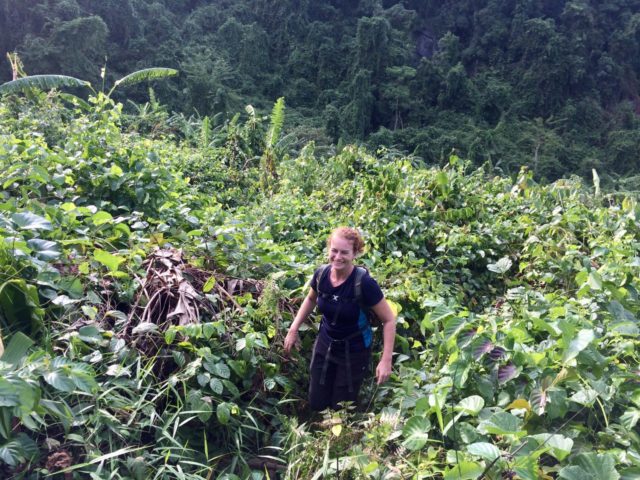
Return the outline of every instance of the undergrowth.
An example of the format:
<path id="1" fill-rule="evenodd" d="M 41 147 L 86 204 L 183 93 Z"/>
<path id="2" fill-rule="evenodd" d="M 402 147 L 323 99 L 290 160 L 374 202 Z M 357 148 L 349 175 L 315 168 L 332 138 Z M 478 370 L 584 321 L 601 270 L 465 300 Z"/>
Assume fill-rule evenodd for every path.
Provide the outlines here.
<path id="1" fill-rule="evenodd" d="M 446 165 L 427 167 L 410 158 L 348 146 L 332 156 L 317 156 L 311 143 L 298 154 L 289 154 L 267 135 L 275 130 L 254 114 L 210 132 L 190 124 L 183 132 L 141 136 L 112 100 L 98 96 L 85 106 L 50 95 L 24 99 L 6 97 L 0 105 L 0 238 L 0 328 L 5 350 L 0 362 L 0 472 L 4 478 L 196 479 L 275 478 L 616 479 L 640 476 L 640 374 L 638 370 L 640 226 L 637 196 L 598 191 L 574 178 L 539 186 L 525 167 L 516 178 L 504 178 L 452 156 Z M 381 387 L 365 385 L 361 405 L 311 416 L 305 401 L 307 362 L 317 326 L 302 331 L 302 352 L 283 357 L 281 342 L 305 291 L 305 282 L 322 259 L 326 233 L 339 224 L 355 225 L 363 231 L 369 248 L 361 259 L 399 309 L 393 379 Z"/>

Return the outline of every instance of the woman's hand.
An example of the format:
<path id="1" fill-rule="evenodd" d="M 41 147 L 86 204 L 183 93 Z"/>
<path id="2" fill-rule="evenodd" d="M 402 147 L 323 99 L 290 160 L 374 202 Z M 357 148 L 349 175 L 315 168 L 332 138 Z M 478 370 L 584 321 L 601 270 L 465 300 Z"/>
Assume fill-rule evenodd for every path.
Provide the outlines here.
<path id="1" fill-rule="evenodd" d="M 393 349 L 395 337 L 395 315 L 387 301 L 383 298 L 379 303 L 372 307 L 373 311 L 382 322 L 383 336 L 383 350 L 381 359 L 376 369 L 376 374 L 377 384 L 380 385 L 388 380 L 392 372 L 392 363 Z"/>
<path id="2" fill-rule="evenodd" d="M 389 379 L 392 372 L 392 365 L 391 360 L 382 359 L 378 364 L 376 370 L 376 374 L 377 384 L 380 385 L 384 383 Z"/>
<path id="3" fill-rule="evenodd" d="M 297 330 L 291 329 L 290 329 L 287 334 L 284 341 L 284 351 L 288 354 L 298 341 L 298 334 Z"/>
<path id="4" fill-rule="evenodd" d="M 298 343 L 298 330 L 303 322 L 315 308 L 317 301 L 317 295 L 315 291 L 310 288 L 308 293 L 303 302 L 292 324 L 291 325 L 285 338 L 283 347 L 286 354 L 290 353 L 291 349 Z"/>

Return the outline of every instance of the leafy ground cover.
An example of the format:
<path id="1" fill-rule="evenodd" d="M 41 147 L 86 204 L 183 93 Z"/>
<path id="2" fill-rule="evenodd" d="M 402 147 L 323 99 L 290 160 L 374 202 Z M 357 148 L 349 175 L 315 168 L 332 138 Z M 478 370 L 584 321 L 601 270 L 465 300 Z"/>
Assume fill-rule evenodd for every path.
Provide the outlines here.
<path id="1" fill-rule="evenodd" d="M 100 94 L 85 105 L 53 94 L 4 99 L 0 106 L 0 237 L 0 328 L 5 351 L 0 359 L 0 472 L 4 478 L 256 478 L 265 478 L 631 479 L 640 477 L 640 373 L 638 369 L 640 233 L 638 198 L 628 194 L 604 193 L 573 178 L 537 185 L 526 168 L 513 180 L 471 168 L 455 155 L 440 169 L 382 150 L 373 154 L 352 145 L 330 155 L 317 154 L 312 143 L 296 154 L 288 154 L 276 138 L 284 104 L 275 109 L 270 122 L 252 111 L 213 131 L 206 122 L 167 125 L 160 109 L 145 117 L 124 115 L 120 106 Z M 361 407 L 315 417 L 307 413 L 305 399 L 306 366 L 315 326 L 303 333 L 303 353 L 284 359 L 280 344 L 313 268 L 322 262 L 325 235 L 337 224 L 358 225 L 370 245 L 363 259 L 399 311 L 394 377 L 385 387 L 366 386 Z"/>

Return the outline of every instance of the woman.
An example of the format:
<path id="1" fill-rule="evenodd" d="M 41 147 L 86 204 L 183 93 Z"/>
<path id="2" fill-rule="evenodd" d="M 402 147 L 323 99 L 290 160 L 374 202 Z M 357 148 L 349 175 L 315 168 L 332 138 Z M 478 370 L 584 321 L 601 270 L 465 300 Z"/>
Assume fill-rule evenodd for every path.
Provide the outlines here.
<path id="1" fill-rule="evenodd" d="M 376 281 L 361 267 L 356 267 L 353 262 L 364 249 L 364 240 L 355 228 L 341 227 L 334 230 L 327 239 L 329 264 L 316 270 L 311 281 L 311 287 L 290 328 L 284 342 L 284 350 L 288 353 L 298 340 L 298 329 L 317 305 L 323 316 L 318 337 L 315 343 L 311 363 L 311 375 L 309 391 L 309 402 L 312 409 L 339 408 L 338 402 L 356 400 L 370 361 L 372 332 L 365 310 L 371 309 L 382 322 L 383 336 L 383 350 L 381 359 L 376 368 L 377 383 L 381 384 L 388 380 L 392 370 L 392 357 L 395 334 L 395 316 Z"/>

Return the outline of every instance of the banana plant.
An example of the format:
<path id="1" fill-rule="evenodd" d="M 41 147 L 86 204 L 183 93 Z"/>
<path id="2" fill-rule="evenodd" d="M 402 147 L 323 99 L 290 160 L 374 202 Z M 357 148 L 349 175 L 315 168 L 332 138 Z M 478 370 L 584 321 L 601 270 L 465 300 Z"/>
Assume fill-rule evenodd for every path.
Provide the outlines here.
<path id="1" fill-rule="evenodd" d="M 46 75 L 37 75 L 27 76 L 10 81 L 0 85 L 0 95 L 12 94 L 29 92 L 35 89 L 45 91 L 58 88 L 89 88 L 93 93 L 97 93 L 90 82 L 73 77 L 64 75 L 44 74 Z M 119 87 L 177 75 L 178 71 L 170 68 L 154 67 L 133 72 L 117 80 L 107 94 L 108 98 Z"/>

